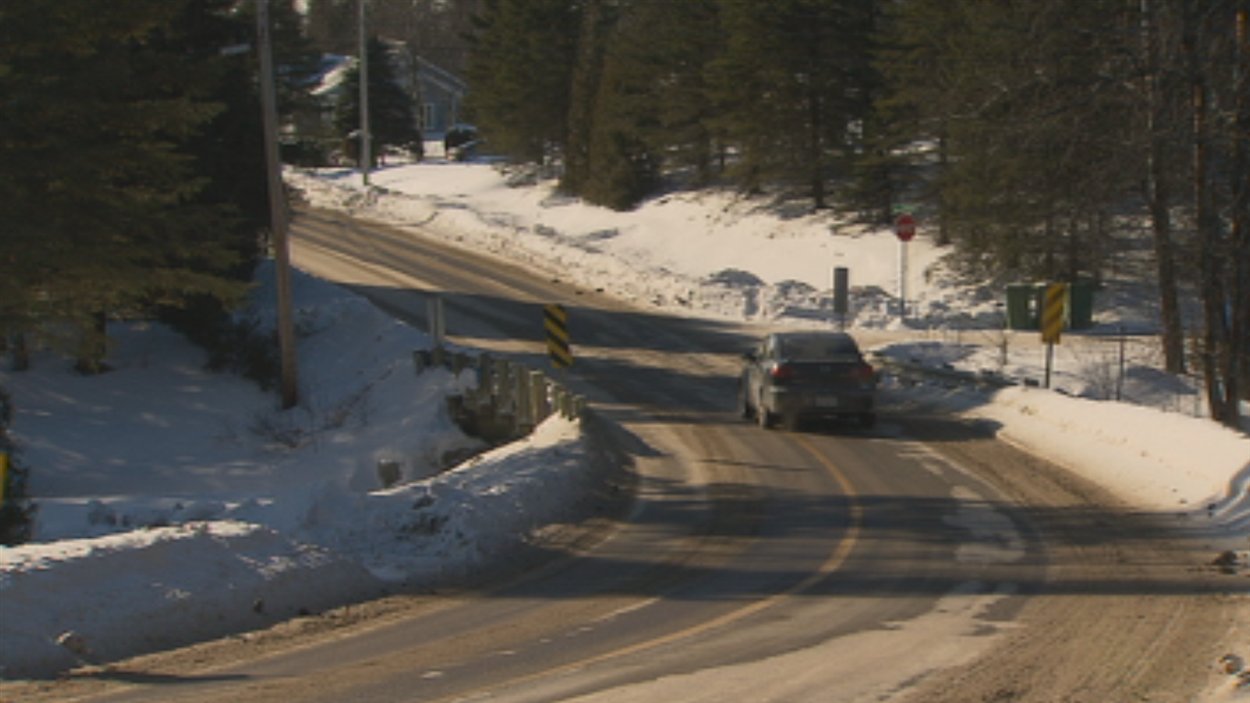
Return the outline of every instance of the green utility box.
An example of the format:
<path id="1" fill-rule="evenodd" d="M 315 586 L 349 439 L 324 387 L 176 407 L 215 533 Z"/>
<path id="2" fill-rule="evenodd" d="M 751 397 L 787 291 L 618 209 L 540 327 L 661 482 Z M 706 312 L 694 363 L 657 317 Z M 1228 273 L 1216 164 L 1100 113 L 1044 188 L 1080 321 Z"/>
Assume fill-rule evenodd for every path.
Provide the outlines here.
<path id="1" fill-rule="evenodd" d="M 1009 284 L 1006 289 L 1007 299 L 1006 315 L 1008 328 L 1014 330 L 1039 330 L 1039 322 L 1038 287 L 1034 284 Z"/>
<path id="2" fill-rule="evenodd" d="M 1077 281 L 1069 286 L 1068 311 L 1068 325 L 1070 329 L 1087 329 L 1093 326 L 1093 307 L 1094 283 L 1090 281 Z"/>

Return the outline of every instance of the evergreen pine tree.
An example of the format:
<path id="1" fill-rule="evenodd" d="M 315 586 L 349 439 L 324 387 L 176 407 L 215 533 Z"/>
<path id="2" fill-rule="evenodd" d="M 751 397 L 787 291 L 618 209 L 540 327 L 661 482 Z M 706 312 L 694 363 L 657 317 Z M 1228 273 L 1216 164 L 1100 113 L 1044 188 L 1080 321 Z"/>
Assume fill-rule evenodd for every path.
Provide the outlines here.
<path id="1" fill-rule="evenodd" d="M 560 183 L 561 189 L 570 194 L 584 195 L 596 167 L 591 161 L 592 141 L 595 135 L 596 103 L 600 99 L 601 82 L 605 57 L 605 47 L 619 15 L 618 8 L 600 0 L 587 0 L 582 7 L 580 27 L 576 45 L 576 60 L 571 76 L 567 130 L 563 140 L 563 170 Z"/>
<path id="2" fill-rule="evenodd" d="M 827 206 L 831 179 L 846 176 L 855 145 L 851 129 L 867 115 L 864 81 L 869 74 L 872 3 L 868 0 L 786 0 L 761 4 L 750 0 L 721 0 L 726 42 L 723 54 L 712 68 L 718 100 L 725 106 L 719 124 L 741 155 L 732 168 L 739 184 L 748 189 L 760 189 L 765 183 L 778 182 L 803 188 L 817 208 Z"/>
<path id="3" fill-rule="evenodd" d="M 269 227 L 268 191 L 260 103 L 254 72 L 260 68 L 253 54 L 221 56 L 221 47 L 254 43 L 256 30 L 253 4 L 245 5 L 246 12 L 236 12 L 234 0 L 191 0 L 164 40 L 170 50 L 193 52 L 202 71 L 197 78 L 205 94 L 221 106 L 219 112 L 181 146 L 193 159 L 193 169 L 203 180 L 203 185 L 182 207 L 218 212 L 218 217 L 198 235 L 208 251 L 228 252 L 225 256 L 207 259 L 195 254 L 184 263 L 188 268 L 243 284 L 251 279 L 256 262 L 264 255 L 257 233 Z M 160 302 L 160 319 L 181 331 L 193 341 L 211 349 L 222 346 L 233 298 L 203 292 Z M 275 45 L 285 47 L 288 57 L 300 51 L 301 43 L 289 44 L 289 34 L 274 29 Z M 283 71 L 279 86 L 300 80 L 300 58 L 295 58 L 290 70 Z M 271 9 L 292 12 L 289 1 L 273 0 Z M 280 11 L 273 13 L 275 21 L 284 14 Z"/>
<path id="4" fill-rule="evenodd" d="M 956 110 L 945 101 L 952 95 L 946 89 L 956 57 L 944 50 L 959 33 L 969 31 L 963 17 L 964 3 L 941 0 L 915 0 L 906 4 L 887 5 L 880 24 L 875 61 L 885 83 L 874 103 L 872 119 L 877 127 L 867 144 L 869 151 L 858 160 L 857 166 L 875 186 L 866 184 L 866 188 L 879 189 L 892 200 L 898 198 L 927 205 L 936 225 L 938 243 L 949 244 L 943 207 L 935 186 L 946 166 L 946 125 Z M 857 202 L 858 208 L 870 210 L 872 219 L 892 217 L 894 213 L 876 211 L 883 205 L 868 194 Z"/>
<path id="5" fill-rule="evenodd" d="M 421 132 L 413 112 L 413 99 L 398 80 L 387 44 L 375 37 L 368 42 L 368 107 L 372 148 L 371 158 L 376 163 L 380 154 L 389 146 L 420 156 L 422 152 Z M 335 114 L 335 126 L 343 136 L 356 133 L 360 126 L 360 72 L 357 64 L 346 73 Z"/>
<path id="6" fill-rule="evenodd" d="M 651 45 L 644 40 L 650 27 L 648 15 L 626 4 L 623 12 L 610 24 L 602 65 L 598 72 L 595 95 L 586 129 L 589 135 L 586 169 L 580 194 L 592 202 L 619 210 L 629 209 L 654 190 L 659 182 L 660 159 L 648 142 L 647 135 L 658 132 L 659 123 L 656 117 L 654 84 L 662 78 L 653 63 L 642 58 L 645 54 L 639 51 Z"/>
<path id="7" fill-rule="evenodd" d="M 971 262 L 990 272 L 1014 271 L 1025 275 L 1071 279 L 1081 275 L 1097 275 L 1108 245 L 1110 214 L 1134 187 L 1142 164 L 1125 138 L 1134 120 L 1128 73 L 1118 57 L 1126 56 L 1124 27 L 1116 28 L 1118 3 L 1069 0 L 1039 4 L 988 5 L 972 1 L 933 2 L 921 0 L 901 5 L 893 44 L 901 47 L 885 68 L 893 81 L 892 114 L 913 116 L 895 125 L 911 128 L 913 143 L 937 143 L 939 170 L 934 180 L 942 223 Z"/>
<path id="8" fill-rule="evenodd" d="M 660 158 L 666 170 L 678 170 L 694 186 L 710 184 L 717 174 L 716 155 L 719 141 L 711 127 L 716 110 L 707 87 L 707 68 L 720 51 L 721 41 L 716 0 L 691 0 L 679 3 L 659 3 L 643 0 L 627 4 L 612 34 L 603 78 L 604 88 L 611 93 L 603 97 L 614 104 L 602 111 L 605 118 L 618 125 L 627 120 L 632 139 L 641 143 L 632 149 L 636 152 L 645 144 L 645 154 L 639 153 L 638 165 L 648 181 L 657 179 Z"/>
<path id="9" fill-rule="evenodd" d="M 312 82 L 320 72 L 321 54 L 305 34 L 304 19 L 297 8 L 296 0 L 270 0 L 271 35 L 274 60 L 278 67 L 276 85 L 279 115 L 287 121 L 295 111 L 315 109 L 316 100 L 311 93 Z M 248 41 L 255 32 L 254 3 L 249 2 L 243 6 L 246 11 L 239 14 L 249 29 Z"/>
<path id="10" fill-rule="evenodd" d="M 471 87 L 465 105 L 469 119 L 475 123 L 494 151 L 521 160 L 541 163 L 562 155 L 568 142 L 573 74 L 578 54 L 577 40 L 581 25 L 581 6 L 573 0 L 485 0 L 471 36 L 468 80 Z"/>
<path id="11" fill-rule="evenodd" d="M 693 186 L 710 184 L 722 171 L 717 159 L 724 147 L 724 138 L 714 127 L 718 108 L 709 85 L 709 67 L 714 64 L 723 48 L 718 2 L 714 0 L 689 0 L 681 3 L 643 3 L 644 17 L 635 26 L 646 27 L 650 41 L 645 45 L 657 68 L 654 72 L 653 91 L 657 122 L 654 132 L 645 133 L 654 151 L 664 155 L 665 163 L 691 170 Z"/>
<path id="12" fill-rule="evenodd" d="M 5 6 L 0 15 L 0 122 L 0 213 L 5 222 L 5 255 L 0 264 L 5 296 L 0 301 L 0 326 L 6 334 L 33 332 L 46 320 L 75 321 L 81 334 L 79 367 L 88 372 L 100 370 L 105 346 L 100 323 L 107 314 L 144 310 L 155 304 L 197 293 L 228 297 L 240 289 L 188 262 L 203 261 L 210 270 L 223 265 L 233 255 L 216 236 L 223 214 L 215 205 L 192 202 L 205 184 L 183 146 L 222 109 L 202 91 L 208 63 L 186 49 L 169 50 L 163 41 L 187 4 L 168 0 L 128 0 L 103 6 L 88 0 L 31 0 Z"/>

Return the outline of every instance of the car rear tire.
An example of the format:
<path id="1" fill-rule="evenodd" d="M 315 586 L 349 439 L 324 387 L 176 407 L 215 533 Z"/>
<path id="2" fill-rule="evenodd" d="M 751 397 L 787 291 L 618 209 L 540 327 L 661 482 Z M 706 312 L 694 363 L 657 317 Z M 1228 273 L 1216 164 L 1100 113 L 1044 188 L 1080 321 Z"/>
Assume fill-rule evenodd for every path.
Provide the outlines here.
<path id="1" fill-rule="evenodd" d="M 875 427 L 876 423 L 876 414 L 871 412 L 864 413 L 861 413 L 858 417 L 858 423 L 861 428 L 868 429 Z"/>

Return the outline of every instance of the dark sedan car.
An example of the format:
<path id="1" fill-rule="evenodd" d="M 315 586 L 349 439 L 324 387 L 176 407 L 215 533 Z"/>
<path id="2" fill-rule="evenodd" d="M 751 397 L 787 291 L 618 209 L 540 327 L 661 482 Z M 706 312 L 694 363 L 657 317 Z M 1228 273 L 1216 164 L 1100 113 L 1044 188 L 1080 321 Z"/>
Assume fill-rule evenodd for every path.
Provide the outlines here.
<path id="1" fill-rule="evenodd" d="M 851 335 L 838 332 L 791 332 L 767 335 L 755 349 L 745 354 L 746 363 L 739 381 L 739 408 L 744 418 L 755 417 L 762 427 L 772 427 L 779 418 L 787 427 L 794 427 L 804 418 L 827 418 L 854 419 L 861 427 L 872 427 L 876 420 L 875 408 L 877 373 L 866 361 Z"/>

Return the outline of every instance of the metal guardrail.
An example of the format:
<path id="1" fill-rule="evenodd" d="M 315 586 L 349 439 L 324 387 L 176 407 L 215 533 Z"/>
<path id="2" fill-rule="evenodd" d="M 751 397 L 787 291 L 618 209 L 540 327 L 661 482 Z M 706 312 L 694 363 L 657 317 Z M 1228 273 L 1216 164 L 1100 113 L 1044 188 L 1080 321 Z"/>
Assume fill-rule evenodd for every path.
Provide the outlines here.
<path id="1" fill-rule="evenodd" d="M 509 360 L 485 354 L 472 355 L 461 352 L 450 352 L 440 347 L 412 352 L 417 374 L 432 368 L 444 368 L 458 374 L 470 368 L 476 372 L 477 384 L 470 392 L 447 397 L 448 409 L 452 419 L 467 433 L 494 443 L 520 439 L 532 432 L 535 427 L 553 415 L 580 422 L 586 412 L 586 400 L 541 372 L 533 370 Z"/>

